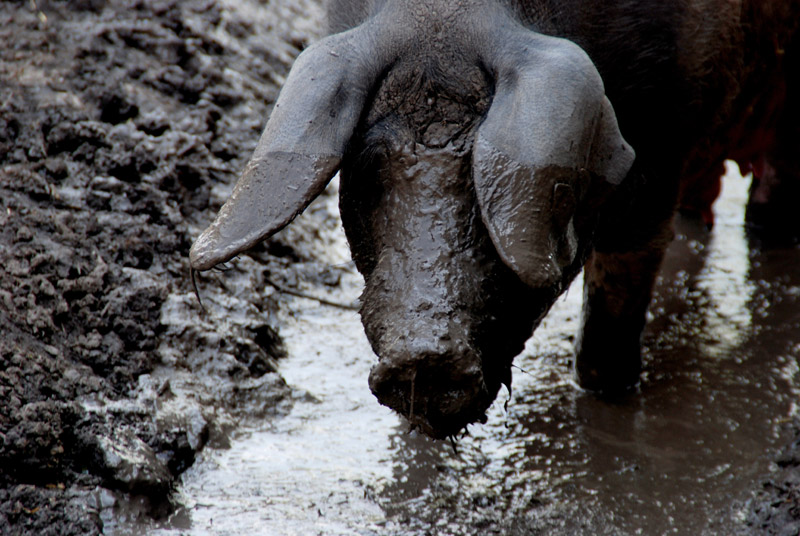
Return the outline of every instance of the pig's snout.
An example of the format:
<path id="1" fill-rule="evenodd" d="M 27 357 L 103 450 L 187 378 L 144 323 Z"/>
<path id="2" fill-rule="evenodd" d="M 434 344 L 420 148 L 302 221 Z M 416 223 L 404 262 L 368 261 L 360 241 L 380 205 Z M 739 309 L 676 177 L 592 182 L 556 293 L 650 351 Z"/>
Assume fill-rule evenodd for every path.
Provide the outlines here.
<path id="1" fill-rule="evenodd" d="M 445 438 L 456 434 L 468 424 L 475 421 L 485 422 L 485 410 L 490 401 L 479 358 L 449 353 L 426 353 L 386 355 L 371 371 L 369 378 L 370 388 L 380 402 L 405 416 L 412 427 L 435 438 Z"/>

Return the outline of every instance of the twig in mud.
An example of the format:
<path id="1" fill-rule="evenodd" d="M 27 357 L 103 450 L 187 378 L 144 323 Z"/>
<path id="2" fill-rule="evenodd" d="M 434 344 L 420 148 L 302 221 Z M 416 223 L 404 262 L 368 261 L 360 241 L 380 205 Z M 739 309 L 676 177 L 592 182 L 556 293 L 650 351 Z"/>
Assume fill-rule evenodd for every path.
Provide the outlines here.
<path id="1" fill-rule="evenodd" d="M 449 438 L 455 455 L 457 456 L 458 454 L 457 445 L 457 441 L 455 435 L 450 435 Z"/>
<path id="2" fill-rule="evenodd" d="M 533 374 L 515 364 L 511 364 L 511 367 L 515 368 L 526 374 L 527 374 L 533 377 Z"/>
<path id="3" fill-rule="evenodd" d="M 415 383 L 416 375 L 417 371 L 415 370 L 411 379 L 411 391 L 410 396 L 411 400 L 410 402 L 409 421 L 413 423 L 414 413 L 415 387 Z"/>
<path id="4" fill-rule="evenodd" d="M 321 304 L 346 310 L 357 311 L 358 307 L 354 305 L 350 305 L 332 301 L 322 298 L 286 288 L 265 277 L 265 282 L 280 292 L 286 294 L 296 297 L 313 300 Z"/>
<path id="5" fill-rule="evenodd" d="M 207 311 L 202 301 L 197 284 L 197 272 L 194 268 L 190 266 L 190 276 L 194 292 L 197 299 L 199 305 L 203 313 L 207 315 Z"/>

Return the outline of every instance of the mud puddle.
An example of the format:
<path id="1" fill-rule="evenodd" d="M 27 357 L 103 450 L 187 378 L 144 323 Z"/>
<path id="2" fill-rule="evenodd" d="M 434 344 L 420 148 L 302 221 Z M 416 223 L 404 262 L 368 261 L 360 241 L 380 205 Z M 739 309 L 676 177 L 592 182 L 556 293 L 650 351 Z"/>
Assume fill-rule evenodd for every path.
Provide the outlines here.
<path id="1" fill-rule="evenodd" d="M 748 505 L 780 448 L 791 439 L 790 421 L 797 414 L 800 344 L 800 248 L 751 253 L 741 224 L 748 182 L 731 171 L 716 209 L 717 223 L 712 234 L 683 223 L 663 271 L 646 336 L 645 374 L 639 394 L 611 404 L 581 392 L 572 383 L 569 367 L 572 340 L 578 324 L 581 296 L 580 280 L 561 299 L 515 363 L 513 393 L 502 393 L 490 412 L 488 425 L 472 427 L 456 448 L 407 433 L 407 426 L 374 400 L 365 381 L 373 359 L 357 315 L 297 298 L 284 313 L 282 333 L 286 338 L 290 357 L 281 363 L 281 372 L 297 396 L 288 416 L 249 424 L 241 430 L 228 450 L 206 449 L 198 463 L 184 474 L 179 496 L 184 505 L 167 522 L 108 527 L 109 534 L 200 535 L 296 535 L 657 534 L 746 534 Z M 346 302 L 358 297 L 360 278 L 349 269 L 335 299 Z M 329 263 L 340 264 L 348 257 L 341 237 Z"/>

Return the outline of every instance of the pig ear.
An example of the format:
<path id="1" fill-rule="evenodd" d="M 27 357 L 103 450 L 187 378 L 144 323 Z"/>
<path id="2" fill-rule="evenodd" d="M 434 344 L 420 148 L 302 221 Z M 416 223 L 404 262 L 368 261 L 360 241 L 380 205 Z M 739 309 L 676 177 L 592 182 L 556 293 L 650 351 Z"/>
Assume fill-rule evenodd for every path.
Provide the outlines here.
<path id="1" fill-rule="evenodd" d="M 531 286 L 545 286 L 560 278 L 557 254 L 546 230 L 552 227 L 551 201 L 556 178 L 591 174 L 616 186 L 624 179 L 633 162 L 634 152 L 621 136 L 611 104 L 605 96 L 603 84 L 598 72 L 584 51 L 569 41 L 540 35 L 524 30 L 497 47 L 488 47 L 496 53 L 484 60 L 496 77 L 495 96 L 484 120 L 478 130 L 473 152 L 473 177 L 483 220 L 503 261 Z"/>
<path id="2" fill-rule="evenodd" d="M 320 194 L 338 169 L 345 149 L 360 118 L 367 96 L 380 68 L 374 62 L 375 52 L 363 50 L 370 41 L 370 27 L 362 26 L 353 30 L 326 38 L 308 48 L 298 57 L 291 70 L 253 155 L 247 164 L 229 199 L 221 209 L 215 220 L 193 244 L 190 254 L 191 266 L 197 270 L 206 270 L 250 248 L 285 227 Z"/>

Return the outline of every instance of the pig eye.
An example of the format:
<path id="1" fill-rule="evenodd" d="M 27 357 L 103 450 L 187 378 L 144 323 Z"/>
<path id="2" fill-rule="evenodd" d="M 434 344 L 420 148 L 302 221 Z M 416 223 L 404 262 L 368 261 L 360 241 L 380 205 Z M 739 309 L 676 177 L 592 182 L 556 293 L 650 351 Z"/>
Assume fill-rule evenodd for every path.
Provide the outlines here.
<path id="1" fill-rule="evenodd" d="M 364 143 L 355 153 L 352 159 L 349 163 L 352 168 L 360 172 L 373 172 L 380 168 L 382 162 L 386 160 L 387 149 L 385 145 L 380 143 Z"/>

